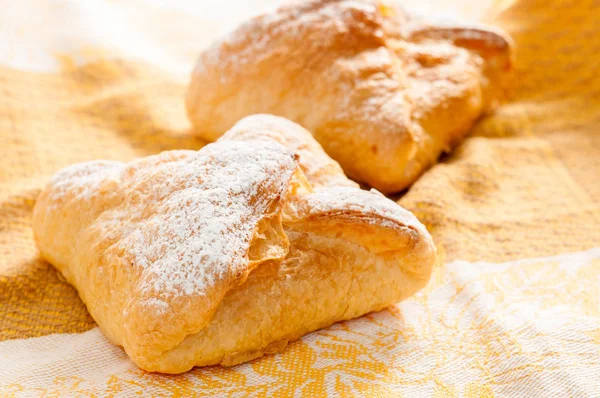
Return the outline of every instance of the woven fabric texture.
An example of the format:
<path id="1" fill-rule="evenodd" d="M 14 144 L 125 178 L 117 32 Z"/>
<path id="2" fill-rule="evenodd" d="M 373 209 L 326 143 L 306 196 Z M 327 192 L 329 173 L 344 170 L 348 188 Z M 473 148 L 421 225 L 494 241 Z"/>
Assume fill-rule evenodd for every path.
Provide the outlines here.
<path id="1" fill-rule="evenodd" d="M 183 103 L 187 76 L 177 73 L 191 68 L 192 51 L 170 61 L 163 64 L 93 44 L 50 54 L 53 67 L 41 67 L 38 58 L 0 58 L 0 396 L 308 396 L 434 396 L 438 397 L 547 396 L 598 396 L 600 389 L 600 102 L 600 5 L 596 0 L 508 0 L 495 2 L 482 19 L 503 27 L 515 39 L 517 54 L 515 85 L 511 101 L 480 121 L 464 144 L 424 175 L 398 202 L 424 221 L 439 246 L 441 258 L 429 285 L 414 297 L 387 310 L 317 331 L 290 345 L 285 352 L 236 367 L 196 369 L 181 376 L 152 375 L 138 370 L 119 347 L 112 347 L 102 336 L 77 294 L 49 264 L 39 259 L 31 229 L 31 214 L 37 195 L 54 172 L 72 163 L 94 159 L 128 160 L 170 149 L 198 149 L 205 143 L 190 134 Z M 77 16 L 72 2 L 58 2 L 52 7 L 31 0 L 30 8 L 54 17 L 41 23 L 61 25 L 60 15 Z M 176 8 L 155 13 L 149 24 L 193 22 L 194 16 Z M 0 15 L 0 33 L 10 38 L 30 34 L 17 30 L 6 32 L 12 25 Z M 162 35 L 161 44 L 178 46 L 182 37 Z"/>

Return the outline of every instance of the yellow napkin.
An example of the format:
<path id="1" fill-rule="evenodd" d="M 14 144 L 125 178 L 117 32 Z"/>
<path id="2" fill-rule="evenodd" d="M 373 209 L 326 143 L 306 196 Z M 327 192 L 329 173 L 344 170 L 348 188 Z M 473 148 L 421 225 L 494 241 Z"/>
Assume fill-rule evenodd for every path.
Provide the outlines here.
<path id="1" fill-rule="evenodd" d="M 120 57 L 92 46 L 76 56 L 53 53 L 60 70 L 46 73 L 33 67 L 0 67 L 0 396 L 72 395 L 95 396 L 157 395 L 350 396 L 594 396 L 600 384 L 600 72 L 600 4 L 593 0 L 560 1 L 516 0 L 497 3 L 486 18 L 508 30 L 516 41 L 517 58 L 514 100 L 480 122 L 463 145 L 452 155 L 424 175 L 398 202 L 414 212 L 430 229 L 443 257 L 425 291 L 389 309 L 316 332 L 290 345 L 285 352 L 236 367 L 196 369 L 182 376 L 147 375 L 131 364 L 120 348 L 111 346 L 100 333 L 73 288 L 66 284 L 51 266 L 38 258 L 30 226 L 32 207 L 41 188 L 55 171 L 72 163 L 100 158 L 126 160 L 164 150 L 201 147 L 204 143 L 190 135 L 183 108 L 184 82 L 149 62 Z M 80 57 L 95 60 L 81 66 Z"/>

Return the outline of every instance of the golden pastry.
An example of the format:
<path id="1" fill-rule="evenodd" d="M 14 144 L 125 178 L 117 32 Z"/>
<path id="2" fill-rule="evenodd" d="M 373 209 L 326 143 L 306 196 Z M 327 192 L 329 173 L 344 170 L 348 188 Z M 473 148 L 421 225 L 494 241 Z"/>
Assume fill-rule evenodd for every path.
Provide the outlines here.
<path id="1" fill-rule="evenodd" d="M 489 28 L 461 26 L 441 26 L 377 2 L 360 0 L 311 0 L 283 7 L 274 12 L 253 18 L 202 53 L 193 72 L 186 100 L 188 115 L 198 134 L 209 140 L 215 140 L 242 117 L 257 113 L 269 113 L 285 117 L 307 127 L 331 157 L 340 163 L 347 175 L 387 193 L 403 190 L 432 165 L 443 151 L 448 151 L 462 139 L 479 116 L 503 99 L 512 65 L 511 41 L 504 33 Z"/>
<path id="2" fill-rule="evenodd" d="M 308 131 L 282 118 L 260 115 L 244 118 L 218 141 L 198 151 L 171 151 L 126 163 L 97 161 L 70 166 L 56 174 L 36 202 L 32 224 L 41 255 L 55 266 L 77 290 L 98 325 L 111 342 L 120 345 L 141 369 L 178 374 L 197 366 L 220 364 L 231 365 L 284 349 L 288 342 L 312 331 L 383 308 L 413 294 L 428 282 L 436 252 L 429 233 L 411 213 L 376 192 L 363 191 L 345 178 L 339 166 L 326 155 Z"/>

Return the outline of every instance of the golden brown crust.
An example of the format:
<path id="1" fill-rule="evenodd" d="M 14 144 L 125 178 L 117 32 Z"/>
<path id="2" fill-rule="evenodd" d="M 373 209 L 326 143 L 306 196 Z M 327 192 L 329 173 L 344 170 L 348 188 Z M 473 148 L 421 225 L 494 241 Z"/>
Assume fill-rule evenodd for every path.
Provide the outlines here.
<path id="1" fill-rule="evenodd" d="M 236 124 L 222 136 L 221 140 L 254 141 L 260 141 L 277 142 L 299 155 L 299 164 L 305 176 L 314 188 L 334 186 L 342 186 L 359 187 L 356 183 L 346 178 L 339 164 L 328 156 L 319 143 L 315 141 L 307 130 L 295 123 L 283 118 L 270 115 L 251 115 Z"/>
<path id="2" fill-rule="evenodd" d="M 54 264 L 77 289 L 93 317 L 111 340 L 123 346 L 136 363 L 156 356 L 180 343 L 185 337 L 204 328 L 227 291 L 245 280 L 254 267 L 265 261 L 285 258 L 289 242 L 281 227 L 282 204 L 297 166 L 295 155 L 276 144 L 260 143 L 250 146 L 237 142 L 225 141 L 205 147 L 199 151 L 172 151 L 127 163 L 90 162 L 72 166 L 58 173 L 35 203 L 33 226 L 38 246 L 43 257 Z M 250 253 L 262 251 L 256 259 L 249 258 Z M 255 239 L 258 233 L 265 236 L 262 240 Z"/>
<path id="3" fill-rule="evenodd" d="M 512 66 L 511 42 L 503 32 L 483 27 L 444 26 L 415 18 L 401 10 L 391 8 L 374 1 L 314 0 L 283 7 L 275 12 L 254 18 L 201 54 L 191 80 L 186 102 L 189 117 L 199 134 L 210 140 L 216 139 L 239 119 L 250 114 L 267 113 L 283 116 L 309 129 L 331 157 L 340 163 L 348 175 L 387 193 L 404 189 L 433 164 L 441 153 L 460 141 L 477 118 L 503 98 Z"/>
<path id="4" fill-rule="evenodd" d="M 260 115 L 244 119 L 218 142 L 198 151 L 172 151 L 124 164 L 116 162 L 94 162 L 71 167 L 57 174 L 39 198 L 34 210 L 34 230 L 42 256 L 54 264 L 77 289 L 94 318 L 111 341 L 123 346 L 133 361 L 145 370 L 179 374 L 195 366 L 219 364 L 231 365 L 281 350 L 292 340 L 314 330 L 382 308 L 408 297 L 427 283 L 435 257 L 435 248 L 427 231 L 412 214 L 378 193 L 365 191 L 346 181 L 340 167 L 326 155 L 308 132 L 284 119 Z M 308 170 L 306 179 L 300 168 Z"/>

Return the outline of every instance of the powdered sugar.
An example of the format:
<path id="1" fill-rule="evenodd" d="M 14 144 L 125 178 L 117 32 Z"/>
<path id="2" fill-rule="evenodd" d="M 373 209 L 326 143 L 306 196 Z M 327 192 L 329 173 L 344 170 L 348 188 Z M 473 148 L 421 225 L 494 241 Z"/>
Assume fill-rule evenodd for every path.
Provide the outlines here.
<path id="1" fill-rule="evenodd" d="M 287 119 L 271 115 L 257 114 L 243 118 L 226 133 L 222 136 L 221 140 L 262 141 L 277 142 L 294 151 L 299 157 L 299 164 L 305 176 L 316 190 L 323 185 L 332 186 L 359 186 L 345 177 L 339 164 L 330 158 L 312 136 L 310 132 L 299 125 Z"/>
<path id="2" fill-rule="evenodd" d="M 54 175 L 49 184 L 52 186 L 51 195 L 48 201 L 49 204 L 48 209 L 52 209 L 63 205 L 63 199 L 67 193 L 72 196 L 77 201 L 91 199 L 102 183 L 115 176 L 122 170 L 125 164 L 115 161 L 106 161 L 102 160 L 75 164 L 62 169 Z"/>
<path id="3" fill-rule="evenodd" d="M 367 220 L 374 224 L 396 228 L 399 226 L 414 226 L 425 230 L 425 227 L 421 225 L 414 215 L 380 193 L 366 191 L 359 188 L 347 187 L 330 187 L 332 188 L 319 190 L 312 194 L 305 197 L 302 212 L 306 212 L 306 216 L 336 212 L 351 212 L 359 214 Z"/>
<path id="4" fill-rule="evenodd" d="M 311 1 L 294 4 L 254 17 L 211 45 L 201 56 L 195 67 L 195 73 L 202 74 L 207 68 L 216 68 L 224 70 L 238 71 L 249 63 L 256 64 L 262 59 L 268 57 L 271 52 L 280 51 L 274 41 L 278 40 L 285 41 L 295 38 L 306 40 L 305 32 L 313 29 L 315 25 L 327 26 L 327 28 L 339 31 L 345 31 L 349 29 L 344 20 L 354 12 L 361 12 L 366 14 L 373 15 L 377 12 L 376 6 L 368 2 L 344 0 L 340 1 Z M 220 75 L 221 82 L 225 84 L 229 76 L 225 73 Z"/>
<path id="5" fill-rule="evenodd" d="M 274 200 L 284 195 L 296 165 L 293 155 L 277 144 L 269 143 L 224 141 L 209 145 L 176 161 L 166 162 L 153 167 L 139 167 L 132 171 L 133 182 L 129 196 L 134 202 L 140 194 L 149 205 L 141 204 L 137 209 L 140 220 L 128 236 L 120 243 L 128 254 L 134 267 L 141 267 L 143 275 L 138 286 L 141 291 L 162 299 L 175 296 L 203 296 L 220 281 L 233 277 L 247 266 L 247 252 L 257 223 L 264 215 Z M 125 205 L 132 212 L 136 211 L 130 203 Z M 159 162 L 162 155 L 158 155 L 151 163 Z"/>
<path id="6" fill-rule="evenodd" d="M 249 142 L 224 141 L 207 145 L 199 151 L 171 151 L 127 163 L 99 161 L 75 165 L 62 170 L 51 181 L 47 209 L 75 205 L 82 211 L 81 235 L 90 228 L 98 232 L 98 244 L 107 239 L 116 243 L 107 251 L 121 258 L 124 267 L 133 267 L 117 272 L 126 277 L 141 294 L 141 303 L 158 314 L 166 312 L 165 306 L 174 297 L 211 296 L 211 288 L 226 292 L 228 283 L 247 270 L 248 262 L 247 253 L 258 223 L 287 192 L 290 180 L 297 167 L 296 156 L 280 145 L 272 142 Z M 80 250 L 74 246 L 73 254 Z"/>
<path id="7" fill-rule="evenodd" d="M 162 300 L 155 297 L 151 297 L 146 299 L 144 303 L 146 307 L 151 308 L 151 310 L 156 314 L 160 314 L 158 315 L 164 314 L 168 312 L 170 308 L 169 304 Z M 124 316 L 127 316 L 127 313 L 125 309 L 124 314 Z"/>

